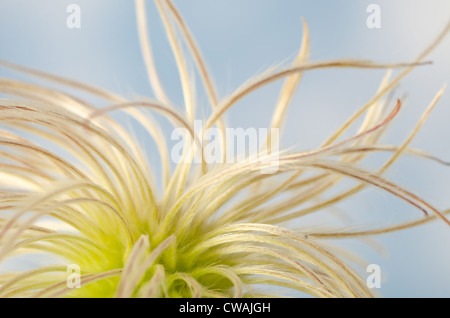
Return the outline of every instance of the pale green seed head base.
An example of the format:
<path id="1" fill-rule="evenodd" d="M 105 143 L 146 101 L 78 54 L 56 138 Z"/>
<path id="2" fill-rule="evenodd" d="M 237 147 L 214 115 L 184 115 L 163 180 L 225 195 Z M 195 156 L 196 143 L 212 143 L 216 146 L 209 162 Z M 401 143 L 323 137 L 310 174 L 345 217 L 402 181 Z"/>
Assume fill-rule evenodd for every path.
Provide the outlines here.
<path id="1" fill-rule="evenodd" d="M 11 79 L 0 79 L 0 92 L 12 98 L 0 100 L 0 263 L 15 257 L 38 253 L 55 256 L 62 261 L 25 271 L 2 273 L 0 277 L 0 297 L 243 297 L 276 296 L 260 286 L 275 285 L 321 297 L 375 297 L 362 277 L 348 263 L 346 254 L 328 244 L 329 239 L 363 237 L 406 229 L 438 218 L 450 226 L 445 214 L 417 195 L 383 177 L 383 173 L 404 153 L 445 163 L 435 157 L 408 147 L 445 89 L 439 91 L 408 138 L 401 145 L 385 145 L 379 141 L 400 110 L 402 101 L 391 102 L 386 96 L 411 70 L 419 65 L 449 31 L 450 26 L 412 63 L 389 65 L 360 60 L 309 61 L 309 38 L 306 22 L 300 51 L 291 66 L 271 69 L 245 83 L 229 96 L 220 100 L 200 52 L 184 20 L 170 0 L 155 0 L 173 52 L 180 76 L 185 105 L 182 112 L 173 105 L 160 82 L 153 60 L 143 0 L 136 0 L 138 30 L 142 52 L 155 100 L 132 101 L 91 86 L 6 62 L 0 62 L 1 66 L 36 76 L 44 81 L 52 81 L 103 99 L 112 106 L 100 109 L 65 92 Z M 167 140 L 158 123 L 142 110 L 147 109 L 166 116 L 174 126 L 186 128 L 195 138 L 193 124 L 196 115 L 195 92 L 182 45 L 187 46 L 213 109 L 203 128 L 217 127 L 221 132 L 227 128 L 222 116 L 244 96 L 267 84 L 284 79 L 284 84 L 269 128 L 281 128 L 290 102 L 303 73 L 324 68 L 384 68 L 388 70 L 375 95 L 316 150 L 308 152 L 279 152 L 278 171 L 273 174 L 260 174 L 263 163 L 240 162 L 231 164 L 181 163 L 171 170 Z M 358 193 L 368 185 L 375 186 L 407 202 L 426 214 L 413 222 L 356 232 L 343 228 L 296 231 L 286 228 L 293 221 L 300 222 L 303 216 L 322 210 Z M 132 134 L 108 115 L 115 110 L 126 112 L 142 124 L 155 141 L 162 165 L 162 194 L 158 196 L 152 168 Z M 389 161 L 372 172 L 362 168 L 360 162 L 372 152 L 390 153 Z M 67 264 L 76 264 L 81 270 L 81 288 L 69 288 L 67 281 Z M 345 178 L 356 180 L 358 184 L 325 200 L 321 196 Z M 346 139 L 340 138 L 356 121 L 363 117 L 358 134 Z M 67 225 L 65 230 L 45 226 L 37 222 L 46 217 Z M 398 76 L 391 78 L 393 68 L 401 69 Z M 184 155 L 191 156 L 189 149 L 193 144 L 186 144 Z M 44 145 L 24 135 L 47 141 Z"/>

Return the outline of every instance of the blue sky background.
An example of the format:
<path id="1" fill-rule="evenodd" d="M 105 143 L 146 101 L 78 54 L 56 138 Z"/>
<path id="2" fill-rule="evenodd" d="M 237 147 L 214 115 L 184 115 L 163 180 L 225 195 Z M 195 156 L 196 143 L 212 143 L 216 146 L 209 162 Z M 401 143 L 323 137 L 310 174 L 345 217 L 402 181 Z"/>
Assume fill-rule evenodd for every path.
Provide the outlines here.
<path id="1" fill-rule="evenodd" d="M 217 84 L 219 95 L 223 98 L 252 76 L 281 61 L 293 59 L 301 42 L 302 31 L 301 16 L 308 22 L 311 38 L 311 59 L 360 58 L 390 63 L 412 61 L 437 35 L 450 19 L 450 2 L 446 0 L 347 1 L 249 0 L 200 0 L 174 1 L 194 34 Z M 64 1 L 0 0 L 0 59 L 35 68 L 102 87 L 131 98 L 152 95 L 138 44 L 133 2 L 128 0 Z M 447 273 L 450 266 L 450 230 L 439 221 L 410 231 L 380 236 L 375 239 L 385 247 L 387 255 L 380 255 L 367 246 L 354 242 L 346 242 L 345 246 L 357 251 L 370 263 L 381 265 L 384 280 L 379 293 L 386 297 L 450 297 L 450 277 Z M 316 147 L 374 94 L 384 74 L 382 70 L 335 70 L 314 71 L 306 74 L 297 92 L 287 118 L 282 146 L 298 145 L 298 149 L 310 149 Z M 407 103 L 386 137 L 387 142 L 399 143 L 406 137 L 437 92 L 450 79 L 450 36 L 428 58 L 434 64 L 416 68 L 396 91 L 398 97 L 408 94 Z M 388 172 L 388 176 L 420 194 L 441 209 L 450 208 L 450 169 L 421 159 L 405 157 Z M 351 211 L 356 220 L 367 223 L 376 220 L 384 225 L 421 216 L 421 212 L 378 190 L 369 188 L 360 195 L 339 205 L 338 209 Z M 247 97 L 226 114 L 231 127 L 267 127 L 282 82 L 271 85 Z M 148 10 L 150 29 L 156 64 L 164 85 L 175 103 L 181 107 L 182 97 L 174 60 L 153 2 L 149 1 Z M 450 98 L 447 92 L 413 143 L 414 147 L 426 150 L 441 158 L 450 160 Z M 66 8 L 71 2 L 81 6 L 81 29 L 67 29 L 66 24 Z M 371 2 L 381 6 L 381 29 L 370 29 L 366 27 L 367 7 Z M 0 68 L 0 76 L 31 80 L 28 76 Z M 332 217 L 320 215 L 311 222 L 326 224 L 336 222 Z M 386 156 L 378 155 L 364 163 L 375 167 L 384 161 Z M 207 110 L 207 100 L 200 88 L 199 105 Z M 152 143 L 142 136 L 144 145 L 151 147 Z"/>

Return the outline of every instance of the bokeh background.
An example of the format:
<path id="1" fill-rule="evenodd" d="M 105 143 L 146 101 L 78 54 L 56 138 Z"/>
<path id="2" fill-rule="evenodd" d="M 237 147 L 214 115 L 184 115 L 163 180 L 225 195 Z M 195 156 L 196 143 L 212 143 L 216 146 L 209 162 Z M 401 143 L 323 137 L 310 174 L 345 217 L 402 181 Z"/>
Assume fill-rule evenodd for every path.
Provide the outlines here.
<path id="1" fill-rule="evenodd" d="M 339 0 L 335 1 L 267 0 L 174 0 L 194 34 L 213 75 L 220 96 L 224 97 L 251 77 L 278 63 L 292 60 L 299 48 L 303 31 L 301 17 L 309 24 L 311 40 L 311 59 L 315 61 L 340 58 L 357 58 L 389 63 L 413 61 L 446 25 L 450 18 L 450 2 L 446 0 L 401 0 L 391 1 Z M 57 0 L 0 0 L 0 59 L 74 79 L 113 91 L 126 97 L 152 96 L 141 55 L 137 36 L 133 0 Z M 383 281 L 379 293 L 385 297 L 450 297 L 450 229 L 440 221 L 407 231 L 379 236 L 374 240 L 385 248 L 385 253 L 380 253 L 369 244 L 351 241 L 337 243 L 361 255 L 367 262 L 381 265 Z M 307 73 L 300 84 L 288 114 L 281 144 L 307 150 L 316 147 L 374 94 L 385 70 L 326 69 Z M 450 79 L 450 35 L 426 58 L 434 64 L 419 67 L 408 76 L 395 91 L 397 97 L 408 96 L 405 105 L 386 137 L 386 143 L 399 143 L 404 140 L 440 88 Z M 421 217 L 421 212 L 390 195 L 369 187 L 359 195 L 337 205 L 334 209 L 304 220 L 322 226 L 343 224 L 339 216 L 345 212 L 361 225 L 385 225 Z M 450 168 L 418 158 L 403 157 L 386 175 L 424 197 L 440 209 L 450 208 Z M 282 83 L 280 80 L 248 96 L 226 114 L 231 127 L 264 127 L 268 125 Z M 182 95 L 174 60 L 154 4 L 148 0 L 149 28 L 157 67 L 166 88 L 175 104 L 182 108 Z M 450 161 L 450 93 L 446 92 L 412 145 Z M 66 8 L 71 2 L 81 6 L 81 29 L 69 29 L 66 25 Z M 381 29 L 370 29 L 366 26 L 367 6 L 373 2 L 381 7 Z M 130 120 L 128 124 L 136 131 L 136 135 L 149 150 L 149 157 L 157 166 L 158 160 L 151 150 L 153 145 Z M 207 99 L 197 80 L 199 114 L 208 113 Z M 40 81 L 22 74 L 0 67 L 0 77 Z M 378 154 L 363 163 L 369 167 L 378 167 L 388 157 Z M 34 265 L 32 260 L 15 266 L 26 268 Z M 349 133 L 357 131 L 356 125 Z"/>

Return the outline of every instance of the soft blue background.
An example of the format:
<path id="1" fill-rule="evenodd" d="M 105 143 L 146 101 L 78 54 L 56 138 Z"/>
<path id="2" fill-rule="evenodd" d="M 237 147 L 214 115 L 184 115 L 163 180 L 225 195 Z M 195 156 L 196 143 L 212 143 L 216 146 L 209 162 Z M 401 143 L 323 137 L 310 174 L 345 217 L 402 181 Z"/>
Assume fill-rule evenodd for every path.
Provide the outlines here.
<path id="1" fill-rule="evenodd" d="M 294 57 L 301 41 L 302 31 L 301 16 L 308 22 L 311 36 L 311 59 L 318 60 L 349 57 L 375 60 L 381 62 L 399 62 L 412 61 L 450 20 L 450 2 L 446 0 L 347 1 L 249 0 L 191 0 L 175 2 L 192 30 L 213 74 L 221 98 L 231 92 L 250 77 L 277 63 Z M 64 1 L 0 0 L 0 59 L 36 68 L 105 88 L 131 98 L 141 95 L 152 96 L 137 41 L 133 1 L 128 0 Z M 440 222 L 435 223 L 405 232 L 381 236 L 376 240 L 386 248 L 387 255 L 381 255 L 369 247 L 355 242 L 344 244 L 360 253 L 370 263 L 380 264 L 384 280 L 379 294 L 386 297 L 450 297 L 450 252 L 450 229 Z M 385 71 L 377 70 L 321 70 L 306 74 L 297 93 L 287 119 L 283 142 L 284 146 L 298 145 L 299 149 L 314 148 L 360 106 L 370 99 Z M 386 139 L 391 142 L 402 142 L 435 94 L 450 78 L 450 36 L 428 58 L 434 64 L 416 69 L 397 89 L 397 97 L 408 93 L 408 100 Z M 420 194 L 442 209 L 450 208 L 450 168 L 414 158 L 405 157 L 388 172 L 388 176 Z M 363 194 L 339 205 L 338 209 L 351 211 L 356 220 L 368 222 L 374 220 L 386 225 L 398 221 L 421 216 L 421 212 L 378 190 L 368 188 Z M 447 92 L 412 145 L 450 161 L 450 98 Z M 231 127 L 267 127 L 281 82 L 269 86 L 246 98 L 227 114 Z M 176 104 L 182 105 L 182 97 L 174 61 L 154 5 L 149 1 L 148 10 L 151 35 L 156 63 L 163 82 Z M 81 6 L 81 29 L 67 29 L 66 24 L 66 6 L 75 2 Z M 366 28 L 367 7 L 371 2 L 381 5 L 382 29 Z M 0 68 L 0 76 L 25 79 L 29 77 Z M 311 220 L 326 225 L 338 220 L 321 213 L 321 218 Z M 386 156 L 375 156 L 367 165 L 379 165 Z M 199 104 L 207 108 L 207 100 L 200 89 Z M 144 143 L 150 148 L 153 144 L 142 137 Z"/>

